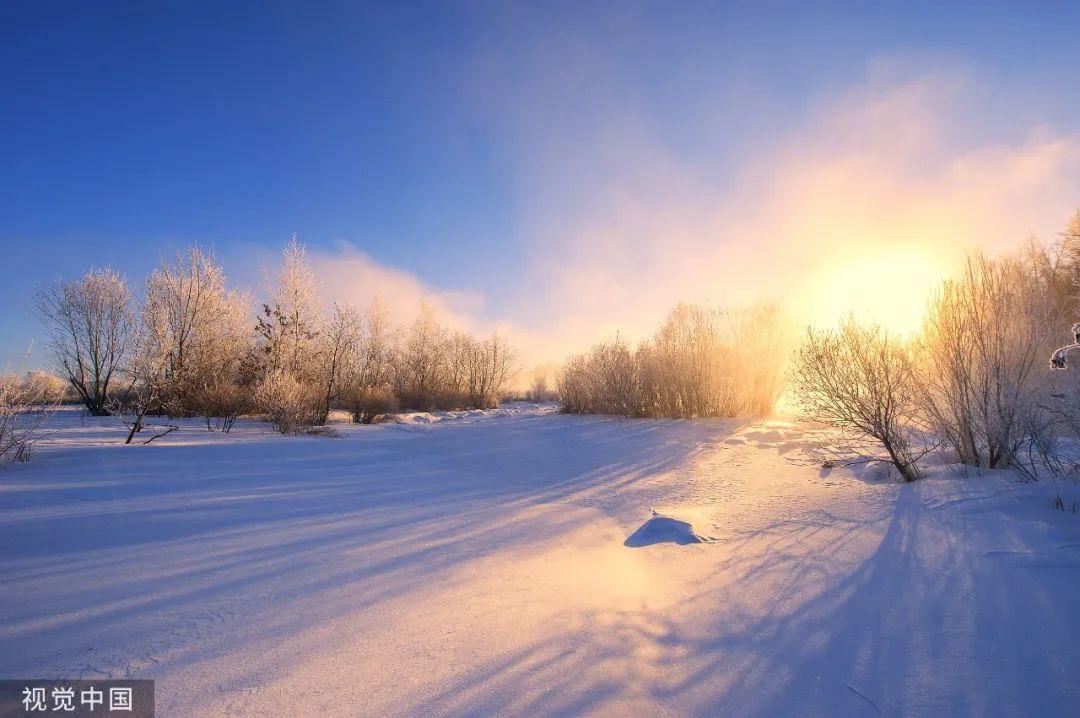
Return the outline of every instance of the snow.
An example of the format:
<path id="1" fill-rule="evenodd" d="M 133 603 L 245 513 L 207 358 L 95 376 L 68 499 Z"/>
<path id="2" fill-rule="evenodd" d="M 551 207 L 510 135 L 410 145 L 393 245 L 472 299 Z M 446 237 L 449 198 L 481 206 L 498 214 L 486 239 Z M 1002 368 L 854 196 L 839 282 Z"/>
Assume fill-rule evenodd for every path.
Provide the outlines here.
<path id="1" fill-rule="evenodd" d="M 822 429 L 789 421 L 651 421 L 558 415 L 549 407 L 518 405 L 493 413 L 446 412 L 374 426 L 335 425 L 335 436 L 282 437 L 254 421 L 241 421 L 230 435 L 209 433 L 196 420 L 149 446 L 121 446 L 117 422 L 61 412 L 32 462 L 0 468 L 0 676 L 157 678 L 158 712 L 162 716 L 426 715 L 1068 715 L 1080 699 L 1080 514 L 1070 510 L 1080 496 L 1076 483 L 1019 483 L 1007 472 L 963 473 L 951 465 L 929 465 L 926 480 L 903 486 L 876 467 L 821 468 L 799 449 L 821 438 Z M 662 540 L 631 548 L 623 544 L 659 517 L 675 537 L 708 537 L 708 542 Z M 1059 490 L 1067 511 L 1050 506 Z"/>
<path id="2" fill-rule="evenodd" d="M 653 511 L 652 516 L 624 541 L 625 546 L 634 548 L 668 542 L 680 545 L 695 543 L 703 543 L 709 539 L 698 535 L 690 521 L 664 515 Z"/>

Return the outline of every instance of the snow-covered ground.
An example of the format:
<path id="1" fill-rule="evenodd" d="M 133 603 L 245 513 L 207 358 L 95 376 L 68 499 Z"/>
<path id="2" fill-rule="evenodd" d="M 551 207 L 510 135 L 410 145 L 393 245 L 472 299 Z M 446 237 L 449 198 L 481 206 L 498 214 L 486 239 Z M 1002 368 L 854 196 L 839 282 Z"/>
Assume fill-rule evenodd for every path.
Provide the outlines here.
<path id="1" fill-rule="evenodd" d="M 1004 474 L 965 477 L 941 466 L 925 481 L 903 487 L 872 470 L 820 469 L 801 451 L 817 430 L 787 421 L 649 421 L 557 415 L 549 409 L 518 406 L 495 412 L 402 417 L 400 425 L 338 426 L 338 437 L 282 437 L 253 422 L 241 422 L 231 435 L 208 433 L 195 422 L 149 446 L 118 446 L 118 424 L 62 411 L 31 463 L 0 468 L 0 677 L 155 677 L 160 716 L 553 715 L 1075 715 L 1080 705 L 1080 513 L 1052 509 L 1053 485 L 1017 483 Z M 1067 508 L 1080 499 L 1077 485 L 1059 486 Z"/>

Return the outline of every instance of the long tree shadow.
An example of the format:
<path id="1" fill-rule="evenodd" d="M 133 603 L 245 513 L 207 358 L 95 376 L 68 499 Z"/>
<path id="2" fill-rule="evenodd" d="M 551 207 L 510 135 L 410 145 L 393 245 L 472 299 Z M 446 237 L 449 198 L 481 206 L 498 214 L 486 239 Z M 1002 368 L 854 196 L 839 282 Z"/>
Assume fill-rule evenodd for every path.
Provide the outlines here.
<path id="1" fill-rule="evenodd" d="M 0 495 L 3 592 L 2 642 L 27 648 L 0 657 L 0 672 L 8 674 L 167 672 L 198 658 L 194 647 L 241 653 L 244 644 L 226 644 L 223 632 L 190 627 L 190 616 L 208 612 L 224 619 L 271 623 L 276 631 L 293 632 L 409 591 L 432 576 L 497 550 L 542 541 L 569 528 L 556 514 L 533 509 L 582 499 L 601 486 L 605 492 L 631 491 L 640 479 L 673 469 L 737 425 L 640 422 L 614 419 L 525 417 L 501 422 L 423 427 L 383 427 L 343 439 L 307 439 L 193 446 L 109 447 L 57 451 L 9 479 L 10 490 Z M 318 601 L 318 616 L 294 609 L 305 601 Z M 144 634 L 167 634 L 145 652 Z"/>
<path id="2" fill-rule="evenodd" d="M 1075 613 L 1080 587 L 1031 574 L 1028 568 L 1042 563 L 1026 557 L 1011 569 L 994 564 L 979 547 L 992 543 L 1012 547 L 1007 556 L 1045 555 L 1037 523 L 980 523 L 969 515 L 937 515 L 922 504 L 917 487 L 904 487 L 889 511 L 860 523 L 827 516 L 819 520 L 780 522 L 735 542 L 720 570 L 731 575 L 720 586 L 706 585 L 671 612 L 597 612 L 582 617 L 570 634 L 588 634 L 577 641 L 559 633 L 486 665 L 427 699 L 414 714 L 471 715 L 492 713 L 566 715 L 594 711 L 619 713 L 628 704 L 638 713 L 669 711 L 700 716 L 969 715 L 1068 715 L 1080 695 L 1074 680 L 1080 619 Z M 877 526 L 880 543 L 858 560 L 849 555 L 871 526 Z M 1065 555 L 1055 567 L 1080 567 L 1080 556 Z M 820 531 L 827 531 L 827 542 L 813 540 Z"/>

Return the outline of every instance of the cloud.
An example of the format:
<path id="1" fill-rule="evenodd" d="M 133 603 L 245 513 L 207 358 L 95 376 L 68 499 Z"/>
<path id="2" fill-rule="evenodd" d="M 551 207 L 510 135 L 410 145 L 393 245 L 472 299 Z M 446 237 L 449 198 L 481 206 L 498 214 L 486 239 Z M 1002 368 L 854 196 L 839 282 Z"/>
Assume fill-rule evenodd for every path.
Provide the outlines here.
<path id="1" fill-rule="evenodd" d="M 350 243 L 341 240 L 334 251 L 308 249 L 308 258 L 317 278 L 321 295 L 362 308 L 369 307 L 376 296 L 387 312 L 393 325 L 403 328 L 416 319 L 425 305 L 433 310 L 440 322 L 454 330 L 485 336 L 497 333 L 508 340 L 521 354 L 524 362 L 522 382 L 527 382 L 536 363 L 534 357 L 542 356 L 543 337 L 526 330 L 510 318 L 486 317 L 486 298 L 480 290 L 450 290 L 427 283 L 413 273 L 382 264 Z"/>
<path id="2" fill-rule="evenodd" d="M 442 322 L 458 330 L 474 331 L 482 327 L 477 317 L 484 305 L 485 299 L 481 291 L 448 290 L 426 284 L 415 274 L 380 263 L 350 243 L 341 241 L 335 251 L 309 250 L 308 256 L 319 282 L 321 294 L 360 307 L 367 307 L 375 296 L 385 305 L 394 324 L 405 325 L 415 319 L 424 304 L 434 310 Z"/>

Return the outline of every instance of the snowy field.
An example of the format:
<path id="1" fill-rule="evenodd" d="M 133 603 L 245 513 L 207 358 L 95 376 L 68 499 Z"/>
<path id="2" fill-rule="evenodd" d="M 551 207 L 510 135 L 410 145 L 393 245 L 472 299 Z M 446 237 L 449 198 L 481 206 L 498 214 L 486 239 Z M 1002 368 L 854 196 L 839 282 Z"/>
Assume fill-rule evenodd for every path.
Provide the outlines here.
<path id="1" fill-rule="evenodd" d="M 817 430 L 791 422 L 649 421 L 557 415 L 549 408 L 514 406 L 495 412 L 405 416 L 400 423 L 365 427 L 340 424 L 338 437 L 282 437 L 253 422 L 241 422 L 230 436 L 206 432 L 197 421 L 149 446 L 120 446 L 118 423 L 61 411 L 32 462 L 0 469 L 0 677 L 155 677 L 159 716 L 612 715 L 894 716 L 1075 715 L 1080 708 L 1080 513 L 1052 509 L 1051 483 L 1021 484 L 1004 474 L 964 477 L 949 467 L 933 467 L 927 480 L 902 487 L 874 470 L 820 469 L 801 451 Z M 1076 484 L 1059 486 L 1067 508 L 1080 497 Z M 645 526 L 653 509 L 670 520 Z"/>

